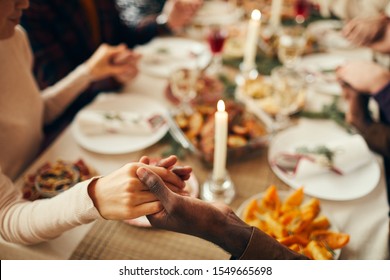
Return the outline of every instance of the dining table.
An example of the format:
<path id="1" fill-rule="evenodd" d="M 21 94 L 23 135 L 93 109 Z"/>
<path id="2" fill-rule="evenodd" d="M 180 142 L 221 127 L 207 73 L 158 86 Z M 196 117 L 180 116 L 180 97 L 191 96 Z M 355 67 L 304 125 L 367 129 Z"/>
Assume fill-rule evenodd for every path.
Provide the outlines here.
<path id="1" fill-rule="evenodd" d="M 216 245 L 196 237 L 146 226 L 132 225 L 123 221 L 106 220 L 102 218 L 89 224 L 79 226 L 64 233 L 55 239 L 35 245 L 28 246 L 13 244 L 0 240 L 0 259 L 14 259 L 97 260 L 227 260 L 231 256 Z M 378 155 L 373 154 L 380 167 L 380 178 L 374 189 L 360 198 L 339 201 L 320 198 L 321 210 L 328 214 L 332 222 L 341 232 L 350 234 L 350 242 L 340 251 L 339 260 L 381 260 L 389 258 L 389 207 L 387 199 L 385 175 L 382 158 Z M 76 141 L 70 124 L 40 155 L 25 171 L 16 182 L 17 186 L 22 186 L 25 175 L 31 173 L 44 163 L 61 159 L 73 161 L 81 159 L 103 176 L 129 162 L 137 161 L 144 155 L 154 158 L 160 158 L 171 148 L 172 142 L 168 132 L 166 136 L 151 146 L 132 152 L 120 154 L 105 154 L 94 152 L 84 148 Z M 266 190 L 269 186 L 274 185 L 281 191 L 289 191 L 293 189 L 278 177 L 271 168 L 268 157 L 269 147 L 265 145 L 259 152 L 247 157 L 228 162 L 227 169 L 235 186 L 236 194 L 229 206 L 235 211 L 250 197 Z M 168 79 L 150 75 L 141 71 L 136 79 L 125 86 L 118 96 L 137 94 L 152 98 L 170 110 L 175 107 L 164 94 Z M 195 153 L 187 152 L 180 160 L 181 164 L 191 166 L 201 194 L 203 185 L 212 171 Z M 307 102 L 307 106 L 317 107 L 322 102 L 328 102 L 330 97 L 313 92 Z M 342 54 L 349 57 L 371 57 L 371 50 L 363 49 L 344 51 Z M 332 120 L 305 120 L 297 119 L 296 122 L 309 122 L 319 125 Z"/>

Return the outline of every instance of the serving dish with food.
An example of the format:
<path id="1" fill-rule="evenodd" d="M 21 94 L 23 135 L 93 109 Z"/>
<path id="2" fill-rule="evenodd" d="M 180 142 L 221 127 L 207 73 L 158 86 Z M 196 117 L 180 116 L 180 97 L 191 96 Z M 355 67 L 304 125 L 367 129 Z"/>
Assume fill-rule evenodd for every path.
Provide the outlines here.
<path id="1" fill-rule="evenodd" d="M 223 97 L 223 93 L 225 89 L 225 87 L 221 80 L 216 77 L 206 75 L 202 70 L 197 78 L 195 86 L 196 96 L 192 101 L 193 104 L 213 104 Z M 170 80 L 167 85 L 165 89 L 165 95 L 168 100 L 175 105 L 180 105 L 180 98 L 177 97 L 172 90 L 172 85 Z M 188 71 L 188 69 L 181 69 L 184 71 Z"/>
<path id="2" fill-rule="evenodd" d="M 305 255 L 311 259 L 320 260 L 327 260 L 338 259 L 341 253 L 341 249 L 349 243 L 350 235 L 339 231 L 334 223 L 332 223 L 328 214 L 322 212 L 320 202 L 317 198 L 312 198 L 305 196 L 303 187 L 297 189 L 293 191 L 279 191 L 276 186 L 270 185 L 265 192 L 255 195 L 246 200 L 237 210 L 237 215 L 248 224 L 258 228 L 274 238 L 284 245 L 295 251 Z"/>
<path id="3" fill-rule="evenodd" d="M 248 80 L 237 90 L 239 91 L 237 95 L 239 99 L 244 101 L 256 103 L 255 104 L 257 107 L 273 117 L 278 114 L 281 108 L 274 94 L 274 87 L 271 78 L 266 76 L 260 76 L 256 79 Z M 305 104 L 305 90 L 301 90 L 297 95 L 295 100 L 296 104 L 296 110 L 291 112 L 291 114 L 295 113 L 300 110 L 302 110 Z M 286 92 L 290 89 L 286 88 Z"/>
<path id="4" fill-rule="evenodd" d="M 35 172 L 27 174 L 24 178 L 23 190 L 23 198 L 30 200 L 36 200 L 36 199 L 53 197 L 71 188 L 77 183 L 91 178 L 97 174 L 95 170 L 86 164 L 84 160 L 80 159 L 73 162 L 60 159 L 53 162 L 47 162 L 40 166 Z"/>
<path id="5" fill-rule="evenodd" d="M 188 115 L 184 113 L 172 113 L 170 121 L 170 133 L 183 147 L 188 149 L 197 155 L 207 163 L 213 162 L 214 144 L 214 115 L 217 109 L 215 104 L 194 105 L 192 114 Z M 227 142 L 228 148 L 228 161 L 256 154 L 262 151 L 267 145 L 272 133 L 272 129 L 266 126 L 261 120 L 251 113 L 248 112 L 243 104 L 232 100 L 226 100 L 225 103 L 228 114 L 228 138 Z"/>

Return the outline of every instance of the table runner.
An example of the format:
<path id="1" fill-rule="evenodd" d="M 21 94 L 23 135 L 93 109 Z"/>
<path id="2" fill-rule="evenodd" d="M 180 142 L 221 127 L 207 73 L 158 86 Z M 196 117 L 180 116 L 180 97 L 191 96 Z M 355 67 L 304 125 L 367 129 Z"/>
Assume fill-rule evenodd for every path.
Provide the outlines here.
<path id="1" fill-rule="evenodd" d="M 119 221 L 111 221 L 101 220 L 96 223 L 72 255 L 70 259 L 103 259 L 108 260 L 112 259 L 135 260 L 166 260 L 173 259 L 188 260 L 229 259 L 231 256 L 213 244 L 198 238 L 182 234 L 174 233 L 153 228 L 138 228 Z"/>

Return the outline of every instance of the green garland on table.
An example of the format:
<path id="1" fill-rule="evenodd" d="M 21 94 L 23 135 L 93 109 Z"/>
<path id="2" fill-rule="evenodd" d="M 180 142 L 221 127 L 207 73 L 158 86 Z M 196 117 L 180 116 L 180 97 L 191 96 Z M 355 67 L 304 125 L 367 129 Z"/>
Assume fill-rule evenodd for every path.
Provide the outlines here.
<path id="1" fill-rule="evenodd" d="M 224 97 L 227 99 L 234 99 L 235 97 L 235 93 L 237 85 L 235 81 L 230 78 L 226 75 L 224 74 L 220 74 L 218 78 L 222 83 L 224 86 Z"/>
<path id="2" fill-rule="evenodd" d="M 328 119 L 332 120 L 342 127 L 347 130 L 348 133 L 354 133 L 354 128 L 345 121 L 345 113 L 340 110 L 337 104 L 338 104 L 339 97 L 335 97 L 332 102 L 332 103 L 327 105 L 323 105 L 322 110 L 318 112 L 304 110 L 298 113 L 298 116 L 313 119 Z"/>
<path id="3" fill-rule="evenodd" d="M 259 52 L 256 57 L 256 63 L 259 74 L 264 75 L 270 75 L 272 69 L 278 66 L 282 65 L 277 58 L 272 56 L 272 57 L 268 56 L 264 53 L 259 51 Z M 223 60 L 223 64 L 230 67 L 234 68 L 239 69 L 239 67 L 242 62 L 242 58 L 224 58 Z"/>
<path id="4" fill-rule="evenodd" d="M 183 160 L 186 156 L 188 152 L 185 148 L 182 147 L 180 143 L 179 143 L 174 139 L 173 138 L 169 132 L 164 136 L 164 137 L 162 140 L 163 142 L 168 144 L 168 148 L 161 153 L 163 154 L 161 154 L 163 158 L 167 157 L 171 155 L 175 155 L 181 160 Z"/>

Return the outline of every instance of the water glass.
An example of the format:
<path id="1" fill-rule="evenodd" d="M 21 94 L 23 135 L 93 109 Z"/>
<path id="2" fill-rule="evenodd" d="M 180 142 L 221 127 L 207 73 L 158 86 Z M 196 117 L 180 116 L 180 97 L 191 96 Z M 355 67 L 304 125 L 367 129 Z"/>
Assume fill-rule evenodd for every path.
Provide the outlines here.
<path id="1" fill-rule="evenodd" d="M 183 112 L 189 115 L 192 113 L 192 108 L 191 103 L 193 99 L 197 96 L 197 83 L 199 75 L 199 70 L 196 68 L 180 68 L 172 72 L 170 76 L 170 87 L 172 94 L 180 101 L 179 111 Z"/>
<path id="2" fill-rule="evenodd" d="M 292 69 L 281 66 L 273 69 L 271 73 L 271 77 L 273 85 L 273 95 L 275 102 L 278 106 L 278 110 L 276 116 L 276 129 L 282 129 L 288 127 L 290 124 L 290 120 L 289 116 L 298 110 L 300 105 L 300 99 L 305 91 L 305 82 L 304 78 L 300 73 L 295 71 Z"/>
<path id="3" fill-rule="evenodd" d="M 279 35 L 278 44 L 278 57 L 281 62 L 288 68 L 293 68 L 300 59 L 304 52 L 307 44 L 307 39 L 303 28 L 297 26 L 292 27 L 286 27 L 282 29 Z"/>

